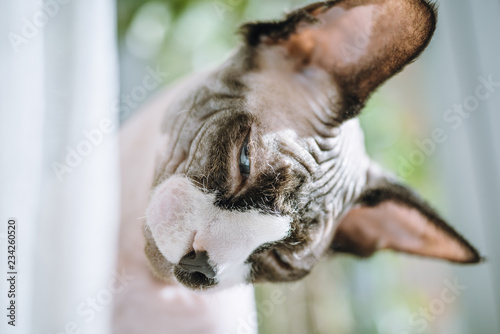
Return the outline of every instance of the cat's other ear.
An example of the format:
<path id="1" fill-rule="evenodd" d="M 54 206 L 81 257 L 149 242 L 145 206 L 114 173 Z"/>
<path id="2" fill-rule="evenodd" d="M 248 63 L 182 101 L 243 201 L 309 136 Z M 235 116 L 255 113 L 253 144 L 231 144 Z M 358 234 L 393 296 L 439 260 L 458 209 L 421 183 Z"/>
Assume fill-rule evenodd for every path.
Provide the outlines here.
<path id="1" fill-rule="evenodd" d="M 251 51 L 250 62 L 253 67 L 265 66 L 266 58 L 272 58 L 281 63 L 285 61 L 294 63 L 286 68 L 292 71 L 306 72 L 312 67 L 326 72 L 330 77 L 333 85 L 340 95 L 342 108 L 341 120 L 356 116 L 369 95 L 381 84 L 399 71 L 418 56 L 428 44 L 436 27 L 436 14 L 434 6 L 426 0 L 336 0 L 315 3 L 290 13 L 283 21 L 249 23 L 241 27 L 244 38 Z"/>
<path id="2" fill-rule="evenodd" d="M 360 196 L 349 210 L 340 218 L 332 245 L 333 251 L 349 253 L 363 257 L 367 257 L 379 250 L 388 249 L 428 257 L 437 258 L 459 263 L 479 263 L 482 259 L 477 250 L 448 224 L 425 202 L 411 190 L 405 186 L 391 181 L 376 186 L 367 188 Z"/>

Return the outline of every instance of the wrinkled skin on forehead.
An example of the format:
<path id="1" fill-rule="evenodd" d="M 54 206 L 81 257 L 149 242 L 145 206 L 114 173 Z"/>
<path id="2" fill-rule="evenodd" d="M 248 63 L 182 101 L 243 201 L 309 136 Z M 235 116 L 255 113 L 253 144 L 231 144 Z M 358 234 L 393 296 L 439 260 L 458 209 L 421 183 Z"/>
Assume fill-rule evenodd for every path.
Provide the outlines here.
<path id="1" fill-rule="evenodd" d="M 353 1 L 348 0 L 314 4 L 290 14 L 284 21 L 244 25 L 245 44 L 219 68 L 192 81 L 166 112 L 161 127 L 162 142 L 157 151 L 156 168 L 145 228 L 146 254 L 155 273 L 162 278 L 173 277 L 191 289 L 221 288 L 245 282 L 290 281 L 304 277 L 324 253 L 335 251 L 367 256 L 379 249 L 390 249 L 464 263 L 478 262 L 480 258 L 476 250 L 440 218 L 426 203 L 379 168 L 365 153 L 363 135 L 356 116 L 373 90 L 417 56 L 428 43 L 435 26 L 434 12 L 427 2 L 418 0 L 400 1 L 389 0 Z M 188 254 L 207 254 L 209 274 L 188 271 L 181 264 Z M 243 147 L 248 144 L 250 174 L 243 175 L 239 162 Z M 364 34 L 365 44 L 355 44 L 360 34 Z M 399 20 L 386 20 L 398 14 Z"/>

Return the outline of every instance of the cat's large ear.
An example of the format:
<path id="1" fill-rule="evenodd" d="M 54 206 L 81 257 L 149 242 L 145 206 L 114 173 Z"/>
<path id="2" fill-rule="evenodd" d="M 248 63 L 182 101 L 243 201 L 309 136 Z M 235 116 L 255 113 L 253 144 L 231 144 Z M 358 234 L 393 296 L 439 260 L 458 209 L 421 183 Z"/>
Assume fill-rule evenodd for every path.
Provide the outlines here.
<path id="1" fill-rule="evenodd" d="M 384 181 L 366 189 L 347 212 L 340 218 L 332 245 L 332 250 L 336 252 L 345 252 L 364 257 L 371 256 L 375 251 L 387 249 L 423 256 L 437 258 L 459 263 L 479 263 L 482 259 L 477 250 L 440 217 L 432 208 L 417 195 L 407 187 L 389 180 Z"/>
<path id="2" fill-rule="evenodd" d="M 417 57 L 429 43 L 436 26 L 436 16 L 434 6 L 427 1 L 421 0 L 335 0 L 316 3 L 290 13 L 283 21 L 250 23 L 241 27 L 246 43 L 253 50 L 249 61 L 257 68 L 270 53 L 281 62 L 285 61 L 293 62 L 293 66 L 288 66 L 295 71 L 305 71 L 313 67 L 328 73 L 334 86 L 342 99 L 341 103 L 344 107 L 340 116 L 344 119 L 356 116 L 370 94 L 381 84 Z"/>

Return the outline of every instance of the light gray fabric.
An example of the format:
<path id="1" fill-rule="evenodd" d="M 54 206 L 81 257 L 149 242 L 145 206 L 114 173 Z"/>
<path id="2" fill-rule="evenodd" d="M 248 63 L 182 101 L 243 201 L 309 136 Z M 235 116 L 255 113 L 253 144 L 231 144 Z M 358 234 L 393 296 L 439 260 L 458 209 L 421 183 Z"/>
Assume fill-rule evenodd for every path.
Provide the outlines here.
<path id="1" fill-rule="evenodd" d="M 500 1 L 490 0 L 472 2 L 464 0 L 455 1 L 443 0 L 439 3 L 439 25 L 432 48 L 433 56 L 429 57 L 428 85 L 433 107 L 429 111 L 435 121 L 435 127 L 445 129 L 448 139 L 437 147 L 438 167 L 448 203 L 448 210 L 445 214 L 463 234 L 469 236 L 471 240 L 487 258 L 487 263 L 477 267 L 454 267 L 458 279 L 468 288 L 464 294 L 463 311 L 461 315 L 463 332 L 492 333 L 500 332 L 500 325 L 498 318 L 500 311 L 500 290 L 497 285 L 500 280 L 500 265 L 498 236 L 500 235 L 500 225 L 498 221 L 500 214 L 500 137 L 498 129 L 500 122 L 500 87 L 496 87 L 491 96 L 480 102 L 478 107 L 459 123 L 447 122 L 443 117 L 447 110 L 455 104 L 464 104 L 467 98 L 476 95 L 475 89 L 481 82 L 479 77 L 486 79 L 491 75 L 495 82 L 500 82 L 500 46 L 494 38 L 500 30 Z"/>
<path id="2" fill-rule="evenodd" d="M 81 333 L 108 333 L 110 328 L 111 303 L 103 303 L 102 311 L 96 312 L 94 319 L 81 304 L 100 296 L 103 302 L 107 296 L 108 283 L 113 274 L 118 223 L 118 155 L 116 131 L 109 131 L 109 125 L 118 122 L 113 103 L 117 96 L 117 68 L 115 38 L 115 2 L 108 0 L 79 1 L 61 0 L 47 1 L 22 0 L 0 2 L 0 78 L 2 82 L 0 92 L 0 142 L 1 160 L 0 169 L 0 205 L 1 233 L 5 234 L 6 219 L 12 216 L 18 218 L 18 322 L 14 333 L 59 333 L 75 327 L 83 329 Z M 69 168 L 67 161 L 68 149 L 85 153 L 81 159 L 74 157 Z M 55 172 L 54 162 L 67 166 L 66 172 Z M 1 279 L 2 306 L 5 300 L 4 294 L 5 280 Z M 10 333 L 11 327 L 4 331 L 5 321 L 1 321 L 1 333 Z M 85 135 L 84 131 L 92 133 L 93 144 Z M 4 234 L 1 245 L 4 254 L 5 238 Z"/>

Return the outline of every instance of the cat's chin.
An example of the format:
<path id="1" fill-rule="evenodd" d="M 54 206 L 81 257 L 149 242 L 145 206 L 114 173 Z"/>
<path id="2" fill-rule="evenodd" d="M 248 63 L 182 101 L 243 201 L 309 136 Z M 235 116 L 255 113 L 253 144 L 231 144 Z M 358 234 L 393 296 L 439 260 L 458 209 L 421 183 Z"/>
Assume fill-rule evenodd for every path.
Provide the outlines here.
<path id="1" fill-rule="evenodd" d="M 193 291 L 204 292 L 212 290 L 217 287 L 218 282 L 216 279 L 207 277 L 201 273 L 197 272 L 188 272 L 177 266 L 174 266 L 174 274 L 177 281 L 182 285 Z"/>

